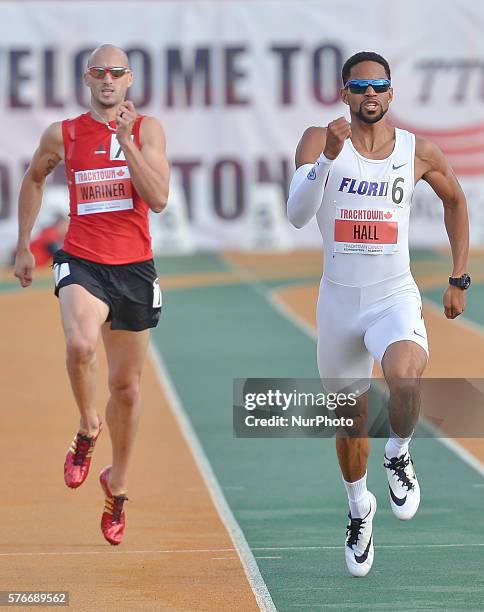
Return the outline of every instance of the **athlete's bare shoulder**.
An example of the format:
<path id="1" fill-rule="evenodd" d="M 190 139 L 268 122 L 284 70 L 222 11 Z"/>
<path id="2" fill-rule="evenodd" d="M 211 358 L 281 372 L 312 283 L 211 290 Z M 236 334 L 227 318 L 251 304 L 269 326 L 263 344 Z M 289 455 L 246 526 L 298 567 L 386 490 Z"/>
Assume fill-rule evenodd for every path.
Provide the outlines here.
<path id="1" fill-rule="evenodd" d="M 27 171 L 27 175 L 34 181 L 41 183 L 54 169 L 57 165 L 64 157 L 64 148 L 61 122 L 55 122 L 48 127 L 43 133 L 38 147 L 33 156 Z"/>
<path id="2" fill-rule="evenodd" d="M 295 160 L 296 169 L 297 168 L 305 164 L 314 164 L 324 149 L 326 141 L 326 134 L 327 128 L 312 126 L 306 129 L 301 138 L 296 149 Z"/>
<path id="3" fill-rule="evenodd" d="M 168 183 L 169 177 L 169 166 L 166 153 L 166 140 L 164 131 L 160 121 L 156 118 L 151 116 L 145 116 L 141 122 L 139 135 L 140 137 L 141 152 L 147 163 L 155 172 L 159 173 L 164 180 Z"/>
<path id="4" fill-rule="evenodd" d="M 415 140 L 415 177 L 416 181 L 422 178 L 425 180 L 428 173 L 432 171 L 444 171 L 448 165 L 444 155 L 439 147 L 434 143 L 426 138 L 416 135 Z"/>
<path id="5" fill-rule="evenodd" d="M 423 160 L 430 160 L 442 154 L 440 149 L 435 143 L 428 139 L 418 135 L 415 135 L 415 148 L 416 156 Z"/>
<path id="6" fill-rule="evenodd" d="M 46 149 L 52 152 L 56 152 L 63 156 L 63 143 L 62 122 L 58 121 L 51 124 L 44 132 L 41 139 L 40 146 L 42 149 Z"/>
<path id="7" fill-rule="evenodd" d="M 417 136 L 416 141 L 415 168 L 415 177 L 417 182 L 420 178 L 427 182 L 442 201 L 447 202 L 456 202 L 465 198 L 456 176 L 449 162 L 439 147 L 433 142 Z"/>
<path id="8" fill-rule="evenodd" d="M 160 121 L 156 117 L 145 115 L 142 120 L 140 127 L 140 136 L 141 144 L 144 144 L 148 141 L 156 140 L 165 143 L 165 136 L 163 128 Z"/>

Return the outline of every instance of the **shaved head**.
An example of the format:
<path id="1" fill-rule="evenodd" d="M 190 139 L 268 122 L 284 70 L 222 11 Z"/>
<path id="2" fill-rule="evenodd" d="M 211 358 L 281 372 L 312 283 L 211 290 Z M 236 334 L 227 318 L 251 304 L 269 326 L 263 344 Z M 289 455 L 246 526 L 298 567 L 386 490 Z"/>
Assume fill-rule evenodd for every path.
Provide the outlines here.
<path id="1" fill-rule="evenodd" d="M 124 50 L 117 46 L 110 44 L 103 44 L 95 49 L 90 55 L 88 60 L 87 69 L 84 75 L 84 81 L 91 91 L 91 107 L 98 113 L 110 108 L 115 108 L 125 99 L 126 93 L 133 81 L 133 76 L 129 66 L 129 61 L 127 55 Z M 109 69 L 116 68 L 128 68 L 121 76 L 114 76 Z M 94 70 L 93 75 L 89 71 L 95 67 L 104 69 L 100 71 Z"/>
<path id="2" fill-rule="evenodd" d="M 124 50 L 112 44 L 103 44 L 94 50 L 89 57 L 87 67 L 93 66 L 114 65 L 118 66 L 129 67 L 129 60 Z"/>

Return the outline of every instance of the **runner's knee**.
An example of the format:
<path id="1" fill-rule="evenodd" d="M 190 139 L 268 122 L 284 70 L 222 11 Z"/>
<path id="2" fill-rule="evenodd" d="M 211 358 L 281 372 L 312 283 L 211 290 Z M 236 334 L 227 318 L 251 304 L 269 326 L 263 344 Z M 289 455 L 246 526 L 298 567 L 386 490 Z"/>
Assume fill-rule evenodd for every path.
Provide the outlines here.
<path id="1" fill-rule="evenodd" d="M 418 382 L 421 374 L 420 369 L 417 365 L 411 362 L 403 362 L 399 363 L 393 363 L 390 367 L 386 367 L 384 372 L 385 374 L 385 378 L 390 389 L 407 388 L 414 386 L 418 386 Z"/>
<path id="2" fill-rule="evenodd" d="M 387 379 L 387 382 L 390 393 L 390 398 L 400 399 L 401 402 L 406 403 L 410 405 L 412 399 L 418 397 L 419 391 L 419 380 L 418 376 L 414 374 L 414 376 L 402 377 L 395 376 Z"/>
<path id="3" fill-rule="evenodd" d="M 130 380 L 113 378 L 109 382 L 109 387 L 111 395 L 117 402 L 131 408 L 136 405 L 138 401 L 140 393 L 140 385 L 139 378 L 136 377 Z"/>
<path id="4" fill-rule="evenodd" d="M 71 337 L 67 339 L 66 343 L 67 359 L 70 364 L 78 364 L 80 365 L 89 363 L 95 357 L 96 349 L 96 343 L 79 336 L 77 337 Z"/>

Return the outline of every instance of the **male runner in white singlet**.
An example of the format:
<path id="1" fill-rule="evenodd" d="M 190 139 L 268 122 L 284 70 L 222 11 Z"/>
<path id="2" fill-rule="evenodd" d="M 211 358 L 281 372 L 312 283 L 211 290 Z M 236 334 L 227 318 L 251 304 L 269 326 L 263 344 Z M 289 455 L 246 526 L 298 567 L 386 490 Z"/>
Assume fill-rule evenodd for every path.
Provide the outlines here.
<path id="1" fill-rule="evenodd" d="M 348 570 L 355 576 L 365 576 L 371 568 L 374 555 L 372 522 L 376 509 L 376 499 L 366 486 L 366 472 L 369 444 L 366 434 L 367 396 L 374 358 L 380 363 L 390 391 L 389 413 L 392 433 L 385 447 L 384 465 L 387 474 L 391 509 L 399 519 L 408 520 L 416 514 L 420 500 L 420 490 L 408 449 L 419 410 L 418 382 L 427 363 L 428 349 L 420 295 L 409 268 L 408 231 L 410 208 L 415 184 L 423 178 L 443 202 L 445 224 L 452 250 L 453 270 L 443 300 L 446 318 L 455 318 L 465 310 L 465 291 L 471 282 L 466 270 L 468 251 L 468 219 L 466 199 L 449 164 L 436 145 L 407 131 L 388 126 L 385 115 L 393 96 L 389 65 L 384 58 L 374 52 L 361 52 L 348 59 L 342 70 L 342 100 L 350 109 L 351 123 L 341 116 L 326 127 L 310 127 L 304 132 L 296 152 L 296 170 L 291 185 L 287 206 L 289 219 L 294 226 L 303 227 L 315 214 L 323 239 L 325 258 L 317 309 L 318 341 L 317 357 L 320 376 L 328 391 L 349 390 L 357 392 L 358 400 L 353 415 L 354 427 L 337 435 L 336 448 L 350 507 L 345 553 Z"/>

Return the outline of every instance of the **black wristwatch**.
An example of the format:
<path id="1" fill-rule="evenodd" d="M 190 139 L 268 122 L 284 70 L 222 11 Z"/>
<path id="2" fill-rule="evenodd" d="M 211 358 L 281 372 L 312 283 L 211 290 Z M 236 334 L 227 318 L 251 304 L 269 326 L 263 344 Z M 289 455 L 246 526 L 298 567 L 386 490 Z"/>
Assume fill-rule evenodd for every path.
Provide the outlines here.
<path id="1" fill-rule="evenodd" d="M 460 277 L 449 277 L 449 284 L 460 288 L 464 290 L 466 290 L 470 287 L 471 283 L 471 278 L 468 274 L 464 274 Z"/>

